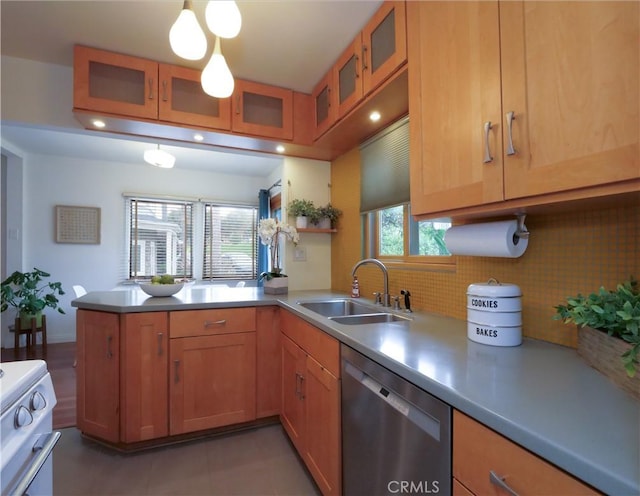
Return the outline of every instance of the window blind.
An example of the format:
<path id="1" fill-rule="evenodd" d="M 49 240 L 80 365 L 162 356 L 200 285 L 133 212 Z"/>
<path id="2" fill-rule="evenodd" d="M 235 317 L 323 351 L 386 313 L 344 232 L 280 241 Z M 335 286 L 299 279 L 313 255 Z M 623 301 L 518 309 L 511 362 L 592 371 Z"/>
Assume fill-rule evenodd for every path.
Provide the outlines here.
<path id="1" fill-rule="evenodd" d="M 365 213 L 378 209 L 397 205 L 409 202 L 410 198 L 409 177 L 409 118 L 405 117 L 385 129 L 361 145 L 361 201 L 360 212 Z"/>
<path id="2" fill-rule="evenodd" d="M 203 279 L 257 279 L 257 256 L 258 248 L 257 225 L 257 207 L 252 207 L 205 204 Z"/>
<path id="3" fill-rule="evenodd" d="M 192 269 L 193 237 L 193 204 L 189 202 L 128 198 L 127 203 L 129 228 L 128 273 L 128 279 L 149 278 L 155 275 L 169 274 L 178 277 L 193 278 Z"/>

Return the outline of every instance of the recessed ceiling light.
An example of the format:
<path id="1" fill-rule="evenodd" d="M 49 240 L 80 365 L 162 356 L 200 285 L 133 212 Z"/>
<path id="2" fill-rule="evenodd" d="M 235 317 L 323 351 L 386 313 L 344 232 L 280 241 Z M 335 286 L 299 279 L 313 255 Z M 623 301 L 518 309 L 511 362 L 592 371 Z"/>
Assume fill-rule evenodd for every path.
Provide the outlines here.
<path id="1" fill-rule="evenodd" d="M 193 136 L 194 140 L 198 141 L 202 141 L 204 140 L 204 136 L 201 134 L 198 133 Z"/>
<path id="2" fill-rule="evenodd" d="M 93 125 L 98 128 L 102 128 L 106 127 L 106 123 L 103 121 L 98 119 L 94 119 L 92 122 Z"/>
<path id="3" fill-rule="evenodd" d="M 381 119 L 381 114 L 377 111 L 373 111 L 369 116 L 369 117 L 372 122 L 376 122 Z"/>
<path id="4" fill-rule="evenodd" d="M 282 145 L 278 145 L 276 148 L 276 151 L 279 153 L 284 153 L 285 149 L 286 148 Z"/>

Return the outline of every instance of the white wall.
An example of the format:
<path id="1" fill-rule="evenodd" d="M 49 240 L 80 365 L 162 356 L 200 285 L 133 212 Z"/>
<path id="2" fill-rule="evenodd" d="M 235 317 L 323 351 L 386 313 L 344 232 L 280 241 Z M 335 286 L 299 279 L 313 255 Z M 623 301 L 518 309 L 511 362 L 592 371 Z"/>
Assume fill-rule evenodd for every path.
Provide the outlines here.
<path id="1" fill-rule="evenodd" d="M 143 164 L 107 163 L 98 159 L 92 161 L 56 156 L 29 155 L 17 153 L 13 164 L 9 161 L 8 174 L 22 175 L 21 200 L 15 199 L 14 211 L 22 214 L 7 222 L 20 222 L 20 235 L 14 246 L 3 247 L 12 260 L 21 259 L 21 271 L 37 267 L 51 273 L 53 280 L 60 281 L 67 292 L 61 303 L 67 315 L 47 314 L 49 342 L 75 341 L 75 310 L 70 305 L 73 284 L 82 284 L 88 291 L 111 289 L 119 283 L 118 276 L 124 252 L 124 192 L 204 198 L 256 204 L 258 189 L 270 187 L 279 178 L 235 176 L 176 168 L 168 170 L 159 169 Z M 2 57 L 2 120 L 66 128 L 79 128 L 72 114 L 72 69 L 65 67 L 6 57 Z M 330 234 L 303 234 L 301 243 L 307 250 L 307 262 L 292 262 L 290 250 L 285 254 L 285 269 L 290 277 L 291 289 L 330 289 Z M 97 245 L 58 244 L 54 242 L 54 205 L 92 206 L 101 208 L 101 243 Z M 330 175 L 330 162 L 287 158 L 282 172 L 283 202 L 286 206 L 286 174 L 300 188 L 306 181 L 310 199 L 322 204 L 329 201 L 328 190 L 316 188 L 318 184 L 328 183 Z M 14 316 L 2 314 L 2 344 L 6 347 L 7 326 Z M 12 144 L 2 140 L 2 151 L 13 149 Z M 11 168 L 21 163 L 20 169 Z"/>

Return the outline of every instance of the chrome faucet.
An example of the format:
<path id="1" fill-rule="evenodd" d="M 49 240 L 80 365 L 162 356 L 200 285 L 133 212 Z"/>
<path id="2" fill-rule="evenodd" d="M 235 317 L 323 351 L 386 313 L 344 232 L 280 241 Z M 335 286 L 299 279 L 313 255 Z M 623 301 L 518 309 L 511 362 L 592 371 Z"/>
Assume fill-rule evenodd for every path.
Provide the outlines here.
<path id="1" fill-rule="evenodd" d="M 358 261 L 354 266 L 352 270 L 352 277 L 354 277 L 358 268 L 362 265 L 369 264 L 373 264 L 378 266 L 382 270 L 384 278 L 384 287 L 382 297 L 382 303 L 384 307 L 389 307 L 391 306 L 389 290 L 388 283 L 388 272 L 386 266 L 380 261 L 376 259 L 372 258 L 368 258 Z"/>

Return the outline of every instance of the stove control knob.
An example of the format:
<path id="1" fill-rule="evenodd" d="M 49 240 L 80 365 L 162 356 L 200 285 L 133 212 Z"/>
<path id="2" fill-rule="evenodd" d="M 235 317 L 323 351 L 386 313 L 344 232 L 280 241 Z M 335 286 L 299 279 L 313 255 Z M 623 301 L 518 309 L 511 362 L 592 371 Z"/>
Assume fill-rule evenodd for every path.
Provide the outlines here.
<path id="1" fill-rule="evenodd" d="M 16 428 L 20 428 L 28 425 L 33 422 L 33 417 L 31 413 L 24 405 L 20 405 L 15 411 L 14 420 L 14 424 Z"/>
<path id="2" fill-rule="evenodd" d="M 47 405 L 46 399 L 39 391 L 35 391 L 31 396 L 30 403 L 30 411 L 36 411 L 44 409 Z"/>

